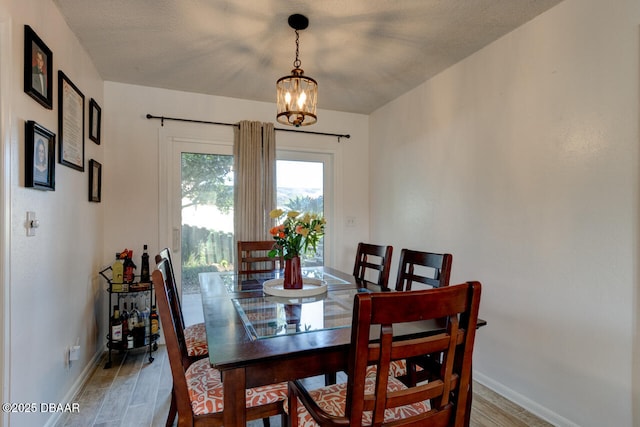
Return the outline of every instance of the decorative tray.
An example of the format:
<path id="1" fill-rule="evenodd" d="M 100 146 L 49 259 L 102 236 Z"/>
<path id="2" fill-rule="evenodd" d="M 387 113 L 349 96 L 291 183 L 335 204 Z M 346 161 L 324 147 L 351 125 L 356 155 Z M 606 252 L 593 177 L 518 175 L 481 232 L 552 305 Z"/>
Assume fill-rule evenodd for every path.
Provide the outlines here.
<path id="1" fill-rule="evenodd" d="M 267 280 L 263 283 L 263 290 L 265 294 L 274 296 L 287 297 L 302 297 L 318 295 L 325 293 L 327 289 L 327 285 L 325 281 L 312 278 L 303 278 L 303 289 L 285 289 L 283 284 L 284 278 L 279 278 Z"/>

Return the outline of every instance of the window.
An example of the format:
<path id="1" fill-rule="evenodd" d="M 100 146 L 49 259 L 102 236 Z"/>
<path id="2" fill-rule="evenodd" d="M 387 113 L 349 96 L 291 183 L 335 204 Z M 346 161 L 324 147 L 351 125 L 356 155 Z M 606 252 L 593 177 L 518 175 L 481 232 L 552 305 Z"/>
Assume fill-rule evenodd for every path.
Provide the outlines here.
<path id="1" fill-rule="evenodd" d="M 166 133 L 160 138 L 167 150 L 162 152 L 160 160 L 160 216 L 161 244 L 172 249 L 176 276 L 181 278 L 182 292 L 199 292 L 197 272 L 206 269 L 234 270 L 234 260 L 232 175 L 229 171 L 233 163 L 232 142 L 226 128 L 217 133 L 207 129 L 199 133 L 196 128 L 189 137 Z M 279 175 L 277 187 L 278 205 L 282 207 L 323 212 L 330 225 L 332 216 L 332 193 L 333 155 L 325 153 L 311 153 L 290 149 L 277 151 Z M 306 265 L 318 265 L 329 260 L 332 229 L 329 225 L 318 252 L 318 257 L 306 260 Z"/>
<path id="2" fill-rule="evenodd" d="M 233 192 L 233 156 L 217 154 L 186 152 L 181 152 L 181 247 L 183 267 L 216 267 L 217 271 L 233 270 L 234 259 Z"/>
<path id="3" fill-rule="evenodd" d="M 313 212 L 322 213 L 330 224 L 332 216 L 333 188 L 332 184 L 333 168 L 333 158 L 331 154 L 302 152 L 298 151 L 278 150 L 277 155 L 277 206 L 282 209 L 289 210 L 293 209 L 302 212 Z M 330 249 L 331 228 L 329 225 L 325 232 L 325 237 L 321 240 L 315 257 L 302 257 L 302 266 L 315 266 L 324 264 Z"/>

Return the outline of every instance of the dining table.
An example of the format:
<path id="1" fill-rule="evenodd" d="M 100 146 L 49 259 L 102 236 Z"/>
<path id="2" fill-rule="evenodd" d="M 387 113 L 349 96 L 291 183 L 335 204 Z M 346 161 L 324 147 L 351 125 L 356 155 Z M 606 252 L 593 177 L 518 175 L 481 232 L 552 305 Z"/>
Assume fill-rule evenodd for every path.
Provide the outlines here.
<path id="1" fill-rule="evenodd" d="M 224 426 L 246 426 L 245 389 L 254 387 L 322 375 L 330 375 L 347 370 L 354 296 L 360 292 L 376 292 L 382 290 L 369 283 L 366 288 L 351 275 L 326 266 L 303 268 L 303 278 L 322 283 L 325 291 L 318 295 L 271 295 L 264 292 L 263 286 L 282 278 L 282 271 L 240 276 L 232 272 L 204 272 L 199 274 L 205 326 L 211 366 L 219 370 L 222 374 L 224 401 L 223 422 Z M 405 326 L 397 333 L 410 338 L 411 334 L 438 333 L 445 327 L 436 321 L 425 321 Z"/>

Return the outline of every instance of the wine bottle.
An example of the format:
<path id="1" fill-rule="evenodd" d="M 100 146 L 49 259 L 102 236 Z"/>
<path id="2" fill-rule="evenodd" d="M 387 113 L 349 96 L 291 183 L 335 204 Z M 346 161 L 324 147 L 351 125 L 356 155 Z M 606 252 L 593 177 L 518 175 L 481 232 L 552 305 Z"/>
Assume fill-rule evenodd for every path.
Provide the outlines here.
<path id="1" fill-rule="evenodd" d="M 133 250 L 129 250 L 124 261 L 124 282 L 131 284 L 134 282 L 135 274 L 134 269 L 135 271 L 136 266 L 133 262 L 132 258 L 133 254 Z"/>
<path id="2" fill-rule="evenodd" d="M 140 312 L 138 311 L 138 307 L 132 303 L 131 302 L 132 310 L 131 308 L 131 313 L 129 313 L 129 330 L 133 332 L 134 329 L 138 327 L 138 322 L 140 322 Z"/>
<path id="3" fill-rule="evenodd" d="M 121 313 L 120 312 L 120 317 L 122 324 L 122 341 L 126 343 L 130 334 L 128 323 L 129 314 L 127 310 L 127 305 L 126 300 L 123 304 L 123 309 Z"/>
<path id="4" fill-rule="evenodd" d="M 152 305 L 150 317 L 151 328 L 151 332 L 152 336 L 158 334 L 159 328 L 159 316 L 155 305 Z"/>
<path id="5" fill-rule="evenodd" d="M 133 315 L 134 317 L 133 308 L 133 302 L 131 302 L 131 312 L 128 313 L 127 325 L 128 333 L 126 340 L 126 345 L 127 349 L 131 349 L 135 348 L 134 343 L 134 327 L 133 320 L 134 322 Z"/>
<path id="6" fill-rule="evenodd" d="M 149 257 L 149 255 L 147 251 L 147 246 L 145 243 L 141 261 L 140 280 L 141 283 L 149 283 L 150 281 Z"/>
<path id="7" fill-rule="evenodd" d="M 149 343 L 149 335 L 148 335 L 150 331 L 150 311 L 148 306 L 147 306 L 141 311 L 142 321 L 142 325 L 144 332 L 144 345 L 148 345 Z"/>
<path id="8" fill-rule="evenodd" d="M 131 330 L 133 334 L 134 342 L 134 346 L 137 347 L 144 345 L 144 324 L 140 322 L 142 322 L 142 317 L 140 312 L 137 307 L 137 304 L 134 304 L 133 308 L 130 314 L 130 319 L 133 323 L 133 327 Z"/>
<path id="9" fill-rule="evenodd" d="M 118 305 L 114 305 L 113 310 L 113 315 L 111 321 L 111 342 L 122 342 L 122 323 L 119 314 L 119 309 Z"/>

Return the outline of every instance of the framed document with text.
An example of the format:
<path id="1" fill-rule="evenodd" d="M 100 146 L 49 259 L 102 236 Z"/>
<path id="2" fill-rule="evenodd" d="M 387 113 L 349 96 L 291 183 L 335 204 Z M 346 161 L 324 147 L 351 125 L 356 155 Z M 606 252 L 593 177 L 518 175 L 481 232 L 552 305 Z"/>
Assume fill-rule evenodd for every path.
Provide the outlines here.
<path id="1" fill-rule="evenodd" d="M 84 96 L 81 92 L 61 70 L 58 71 L 58 106 L 59 112 L 58 123 L 59 155 L 58 160 L 61 164 L 84 172 Z"/>

